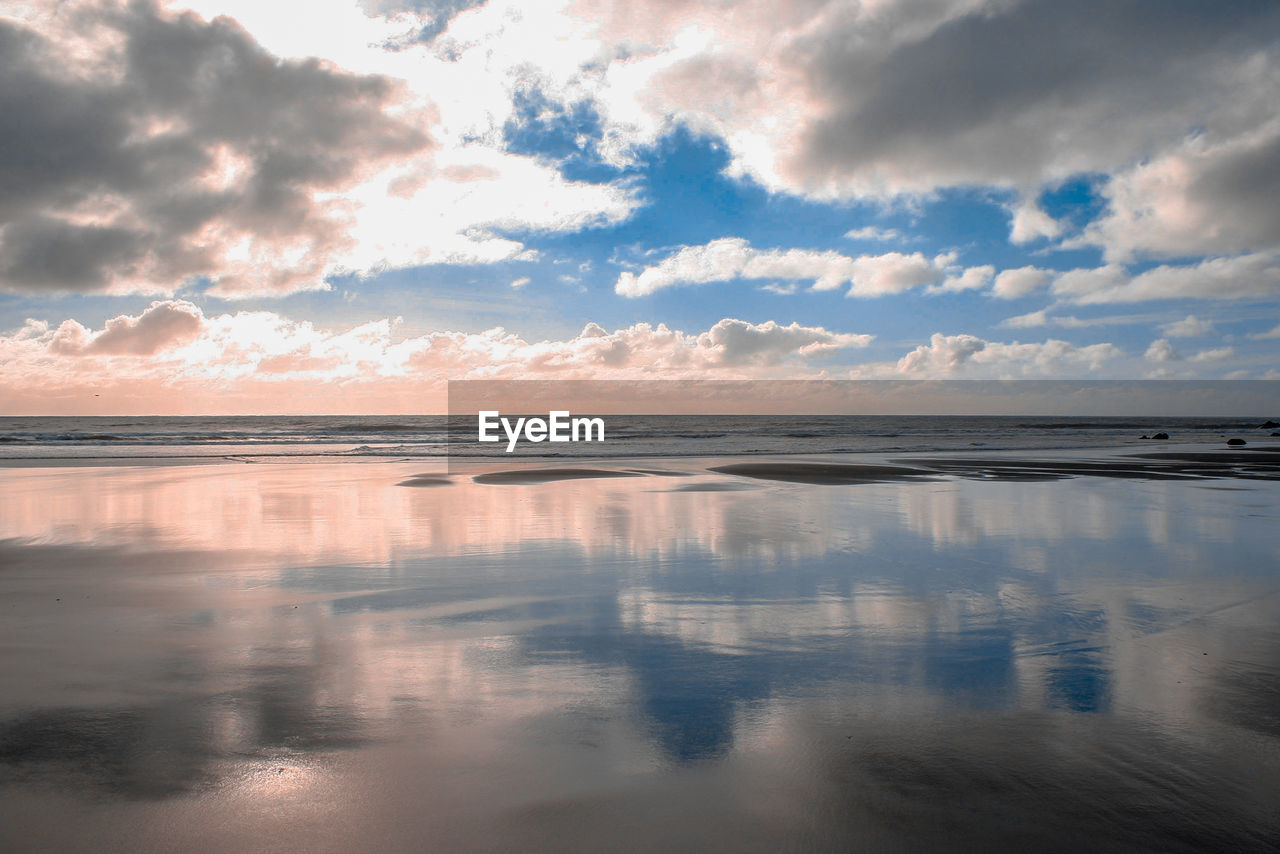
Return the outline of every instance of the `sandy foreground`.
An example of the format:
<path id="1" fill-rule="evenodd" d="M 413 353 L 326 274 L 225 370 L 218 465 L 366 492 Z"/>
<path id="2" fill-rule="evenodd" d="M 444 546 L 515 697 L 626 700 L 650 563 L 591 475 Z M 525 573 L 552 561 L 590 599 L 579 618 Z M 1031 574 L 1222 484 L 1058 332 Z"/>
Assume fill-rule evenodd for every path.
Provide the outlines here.
<path id="1" fill-rule="evenodd" d="M 1103 454 L 662 460 L 461 469 L 423 462 L 313 461 L 5 468 L 0 514 L 0 850 L 687 850 L 950 850 L 1018 846 L 1046 850 L 1266 850 L 1280 839 L 1280 451 L 1221 451 L 1169 446 L 1125 458 Z"/>

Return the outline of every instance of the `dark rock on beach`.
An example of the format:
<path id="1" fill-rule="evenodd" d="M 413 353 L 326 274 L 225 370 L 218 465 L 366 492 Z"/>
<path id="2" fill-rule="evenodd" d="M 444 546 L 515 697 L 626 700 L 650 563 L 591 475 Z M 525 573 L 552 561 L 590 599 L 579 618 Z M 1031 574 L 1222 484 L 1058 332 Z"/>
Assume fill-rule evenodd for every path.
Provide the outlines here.
<path id="1" fill-rule="evenodd" d="M 1154 434 L 1151 438 L 1154 440 L 1169 440 L 1169 435 L 1164 432 L 1159 432 Z"/>
<path id="2" fill-rule="evenodd" d="M 1271 429 L 1280 427 L 1280 423 L 1278 423 L 1269 419 L 1261 425 L 1259 425 L 1259 429 Z"/>
<path id="3" fill-rule="evenodd" d="M 1232 438 L 1227 441 L 1227 445 L 1234 446 L 1243 446 L 1247 444 L 1245 440 L 1238 438 Z"/>

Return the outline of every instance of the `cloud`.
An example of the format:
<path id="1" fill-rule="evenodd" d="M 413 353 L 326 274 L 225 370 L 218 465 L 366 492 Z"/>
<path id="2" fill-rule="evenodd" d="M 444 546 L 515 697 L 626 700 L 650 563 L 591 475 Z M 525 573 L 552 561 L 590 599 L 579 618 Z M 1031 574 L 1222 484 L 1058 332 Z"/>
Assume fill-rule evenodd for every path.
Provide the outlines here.
<path id="1" fill-rule="evenodd" d="M 203 10 L 229 9 L 271 50 L 290 56 L 324 55 L 348 67 L 402 77 L 440 109 L 438 143 L 501 144 L 502 129 L 515 113 L 511 93 L 536 89 L 553 103 L 589 105 L 600 118 L 594 145 L 608 161 L 621 165 L 679 125 L 723 139 L 732 158 L 730 173 L 752 177 L 771 189 L 823 197 L 885 197 L 928 194 L 942 187 L 996 185 L 1020 191 L 1010 230 L 1015 243 L 1059 235 L 1064 227 L 1033 203 L 1038 188 L 1081 173 L 1100 174 L 1119 224 L 1141 211 L 1143 169 L 1180 158 L 1208 177 L 1201 181 L 1174 179 L 1174 193 L 1194 207 L 1258 212 L 1233 236 L 1211 226 L 1197 238 L 1219 255 L 1274 247 L 1274 214 L 1265 207 L 1277 171 L 1271 158 L 1280 77 L 1273 48 L 1279 13 L 1273 4 L 1236 0 L 1212 6 L 1187 2 L 1165 5 L 1157 16 L 1142 0 L 932 0 L 928 2 L 805 0 L 782 4 L 765 0 L 591 0 L 536 4 L 505 0 L 360 0 L 372 19 L 351 4 L 320 0 L 310 5 L 307 28 L 250 0 L 183 0 Z M 1116 247 L 1176 248 L 1182 227 L 1175 222 L 1166 237 L 1093 233 Z M 1177 207 L 1161 203 L 1157 221 L 1165 224 Z M 1120 174 L 1109 191 L 1105 177 Z"/>
<path id="2" fill-rule="evenodd" d="M 1166 338 L 1154 340 L 1143 355 L 1148 361 L 1161 362 L 1166 362 L 1180 359 L 1181 357 Z"/>
<path id="3" fill-rule="evenodd" d="M 698 346 L 720 354 L 720 361 L 725 365 L 762 364 L 770 365 L 792 356 L 804 359 L 831 354 L 844 348 L 869 346 L 874 335 L 833 333 L 821 327 L 806 327 L 794 322 L 784 327 L 772 320 L 758 325 L 735 319 L 724 319 L 698 338 Z"/>
<path id="4" fill-rule="evenodd" d="M 1125 262 L 1137 253 L 1166 258 L 1268 251 L 1280 247 L 1280 215 L 1269 201 L 1277 196 L 1280 72 L 1274 47 L 1280 6 L 1243 0 L 1213 6 L 1186 2 L 1163 5 L 1157 14 L 1143 0 L 947 0 L 849 3 L 832 0 L 780 4 L 759 0 L 581 0 L 570 5 L 565 29 L 590 19 L 597 44 L 589 75 L 559 85 L 595 105 L 603 121 L 602 151 L 620 163 L 679 123 L 724 140 L 732 158 L 730 174 L 749 176 L 771 189 L 821 198 L 923 197 L 945 187 L 999 186 L 1016 190 L 1021 200 L 1011 209 L 1010 240 L 1018 244 L 1061 237 L 1072 224 L 1056 220 L 1034 202 L 1040 189 L 1076 175 L 1091 174 L 1112 208 L 1085 236 L 1105 247 L 1108 261 Z M 858 228 L 856 239 L 878 239 L 871 231 Z"/>
<path id="5" fill-rule="evenodd" d="M 527 277 L 520 277 L 511 281 L 510 286 L 514 289 L 520 289 L 529 284 L 532 278 L 525 276 Z"/>
<path id="6" fill-rule="evenodd" d="M 522 257 L 526 247 L 499 232 L 577 230 L 626 218 L 635 203 L 628 188 L 569 181 L 548 165 L 500 151 L 445 123 L 433 98 L 386 74 L 346 72 L 327 60 L 274 57 L 234 19 L 165 11 L 151 3 L 33 3 L 25 20 L 0 19 L 0 290 L 30 292 L 173 293 L 184 287 L 204 286 L 219 296 L 277 295 L 326 287 L 326 278 L 339 273 L 371 274 L 388 268 L 440 263 L 485 263 Z M 330 3 L 313 8 L 317 33 L 332 23 Z M 412 79 L 418 60 L 388 66 Z M 334 34 L 351 44 L 364 29 Z M 381 52 L 366 45 L 352 59 Z"/>
<path id="7" fill-rule="evenodd" d="M 1279 325 L 1267 331 L 1261 333 L 1257 333 L 1249 335 L 1249 339 L 1260 340 L 1280 339 L 1280 325 Z"/>
<path id="8" fill-rule="evenodd" d="M 122 314 L 94 332 L 72 319 L 55 326 L 35 319 L 0 339 L 0 396 L 9 411 L 84 411 L 85 399 L 99 393 L 112 406 L 128 400 L 133 412 L 170 412 L 195 402 L 203 411 L 241 412 L 248 401 L 269 411 L 289 411 L 290 407 L 328 411 L 343 403 L 374 411 L 419 411 L 424 395 L 451 379 L 472 378 L 756 378 L 815 376 L 811 361 L 871 344 L 872 335 L 837 332 L 822 327 L 724 318 L 703 331 L 685 332 L 660 324 L 639 323 L 609 331 L 592 322 L 569 338 L 532 341 L 499 327 L 479 332 L 437 331 L 415 336 L 398 335 L 398 319 L 385 318 L 330 331 L 265 310 L 205 316 L 197 306 L 183 301 L 158 301 L 136 316 Z M 109 368 L 102 367 L 102 356 L 113 357 Z"/>
<path id="9" fill-rule="evenodd" d="M 1080 304 L 1134 302 L 1159 299 L 1239 299 L 1257 297 L 1273 297 L 1280 294 L 1280 259 L 1270 253 L 1255 253 L 1227 258 L 1210 258 L 1195 264 L 1178 266 L 1162 265 L 1133 276 L 1123 267 L 1113 264 L 1091 269 L 1077 269 L 1059 275 L 1053 284 L 1053 293 Z"/>
<path id="10" fill-rule="evenodd" d="M 1030 328 L 1046 326 L 1049 322 L 1046 309 L 1040 310 L 1021 315 L 1008 318 L 1003 321 L 1001 325 L 1016 328 Z"/>
<path id="11" fill-rule="evenodd" d="M 995 296 L 1006 299 L 1017 299 L 1043 287 L 1050 279 L 1050 275 L 1047 271 L 1039 269 L 1033 266 L 1026 266 L 1019 268 L 1004 270 L 996 277 L 992 292 Z"/>
<path id="12" fill-rule="evenodd" d="M 1188 361 L 1195 362 L 1214 362 L 1228 359 L 1234 356 L 1235 352 L 1234 347 L 1227 347 L 1208 349 L 1198 352 L 1190 357 Z"/>
<path id="13" fill-rule="evenodd" d="M 1204 135 L 1195 136 L 1173 151 L 1117 174 L 1102 187 L 1108 202 L 1107 215 L 1090 225 L 1074 245 L 1093 243 L 1103 246 L 1108 260 L 1126 261 L 1136 256 L 1175 258 L 1207 254 L 1224 255 L 1280 249 L 1280 211 L 1274 200 L 1280 196 L 1280 121 L 1275 120 L 1257 130 L 1214 143 Z"/>
<path id="14" fill-rule="evenodd" d="M 830 5 L 822 25 L 805 30 L 776 61 L 782 74 L 790 56 L 804 69 L 801 90 L 809 107 L 784 152 L 781 173 L 803 186 L 841 192 L 927 190 L 940 185 L 987 183 L 1024 186 L 1083 171 L 1108 170 L 1185 133 L 1185 116 L 1196 115 L 1213 127 L 1235 131 L 1269 112 L 1245 112 L 1274 101 L 1265 54 L 1276 30 L 1276 10 L 1267 4 L 1239 2 L 1212 8 L 1184 2 L 1162 8 L 1158 16 L 1137 0 L 1093 0 L 1067 4 L 1046 0 L 1024 2 Z"/>
<path id="15" fill-rule="evenodd" d="M 0 189 L 0 288 L 38 292 L 171 291 L 196 275 L 213 278 L 222 291 L 284 292 L 319 286 L 331 255 L 345 248 L 343 205 L 321 196 L 352 185 L 377 166 L 430 149 L 431 140 L 415 123 L 391 114 L 400 89 L 388 78 L 347 74 L 315 61 L 280 61 L 265 52 L 229 18 L 206 22 L 192 15 L 170 15 L 143 1 L 126 6 L 73 4 L 56 17 L 67 29 L 42 33 L 11 20 L 0 20 Z"/>
<path id="16" fill-rule="evenodd" d="M 959 273 L 948 276 L 941 285 L 930 288 L 930 292 L 959 292 L 982 289 L 990 285 L 995 274 L 995 268 L 991 265 L 982 265 L 968 268 Z"/>
<path id="17" fill-rule="evenodd" d="M 928 344 L 921 345 L 900 359 L 894 367 L 897 374 L 915 377 L 948 377 L 961 375 L 995 377 L 1058 376 L 1076 373 L 1085 374 L 1100 370 L 1105 363 L 1122 355 L 1122 350 L 1109 343 L 1078 346 L 1053 338 L 1039 343 L 993 342 L 968 334 L 948 335 L 934 333 Z"/>
<path id="18" fill-rule="evenodd" d="M 799 286 L 794 281 L 786 284 L 776 283 L 769 283 L 761 286 L 761 290 L 779 295 L 791 295 L 797 292 Z"/>
<path id="19" fill-rule="evenodd" d="M 1166 315 L 1149 313 L 1137 314 L 1109 314 L 1085 318 L 1068 315 L 1048 315 L 1048 308 L 1022 315 L 1009 318 L 1001 322 L 1002 326 L 1027 328 L 1049 326 L 1071 329 L 1080 329 L 1103 326 L 1130 326 L 1147 325 L 1162 319 Z"/>
<path id="20" fill-rule="evenodd" d="M 846 232 L 845 237 L 853 240 L 874 241 L 880 241 L 885 242 L 901 240 L 903 236 L 899 230 L 890 228 L 886 229 L 875 226 L 867 226 Z"/>
<path id="21" fill-rule="evenodd" d="M 903 292 L 916 287 L 933 286 L 938 290 L 962 290 L 985 286 L 994 270 L 986 266 L 966 269 L 954 266 L 952 256 L 938 256 L 931 259 L 918 252 L 907 254 L 897 252 L 851 257 L 831 250 L 781 249 L 762 250 L 753 248 L 743 238 L 721 238 L 699 246 L 686 246 L 638 274 L 627 272 L 621 274 L 615 286 L 616 293 L 626 297 L 644 296 L 666 288 L 738 279 L 770 279 L 810 281 L 814 290 L 832 290 L 849 284 L 848 297 L 872 297 Z"/>
<path id="22" fill-rule="evenodd" d="M 1056 238 L 1062 233 L 1062 226 L 1033 202 L 1025 200 L 1015 208 L 1011 223 L 1010 241 L 1016 244 L 1025 244 L 1041 238 Z"/>
<path id="23" fill-rule="evenodd" d="M 1163 332 L 1170 337 L 1200 337 L 1213 332 L 1213 324 L 1208 321 L 1203 321 L 1194 315 L 1188 315 L 1185 319 L 1166 324 L 1161 327 Z"/>
<path id="24" fill-rule="evenodd" d="M 1280 256 L 1262 253 L 1224 258 L 1210 258 L 1191 265 L 1161 265 L 1134 275 L 1120 263 L 1056 272 L 1029 266 L 996 272 L 992 265 L 957 266 L 954 254 L 943 254 L 930 258 L 919 252 L 907 254 L 898 252 L 853 257 L 831 250 L 785 249 L 755 249 L 743 238 L 721 238 L 702 245 L 685 246 L 640 272 L 622 272 L 615 285 L 615 292 L 626 297 L 640 297 L 668 288 L 742 279 L 767 279 L 809 282 L 814 291 L 832 290 L 849 284 L 848 297 L 872 298 L 924 287 L 928 293 L 956 292 L 985 289 L 990 284 L 991 295 L 1009 300 L 1024 296 L 1048 285 L 1055 296 L 1077 304 L 1128 303 L 1164 299 L 1245 299 L 1280 295 Z M 1071 326 L 1071 318 L 1057 318 L 1058 325 Z M 785 291 L 775 284 L 768 288 L 777 294 Z"/>
<path id="25" fill-rule="evenodd" d="M 410 28 L 397 39 L 387 41 L 387 47 L 403 47 L 415 44 L 429 44 L 447 29 L 452 20 L 461 13 L 481 5 L 487 0 L 359 0 L 359 6 L 370 16 L 381 16 L 406 23 Z"/>
<path id="26" fill-rule="evenodd" d="M 91 332 L 74 320 L 67 320 L 58 327 L 51 340 L 50 349 L 58 354 L 119 355 L 148 356 L 187 342 L 195 338 L 204 328 L 203 312 L 192 303 L 180 300 L 155 301 L 138 316 L 123 315 L 107 320 L 103 329 L 98 332 Z"/>

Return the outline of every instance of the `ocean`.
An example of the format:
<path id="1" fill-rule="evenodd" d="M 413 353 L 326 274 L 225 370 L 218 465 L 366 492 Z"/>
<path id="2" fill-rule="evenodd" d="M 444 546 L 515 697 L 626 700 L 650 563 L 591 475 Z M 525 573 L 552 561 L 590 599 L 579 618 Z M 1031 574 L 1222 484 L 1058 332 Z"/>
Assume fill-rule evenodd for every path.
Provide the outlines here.
<path id="1" fill-rule="evenodd" d="M 1165 431 L 1173 442 L 1219 443 L 1233 436 L 1250 440 L 1270 437 L 1266 416 L 1197 418 L 1184 417 L 868 416 L 607 415 L 604 443 L 522 444 L 517 452 L 521 457 L 585 459 L 871 453 L 910 453 L 971 450 L 1000 451 L 1151 447 L 1142 437 Z M 473 424 L 455 422 L 452 435 L 447 415 L 391 416 L 0 417 L 0 461 L 29 461 L 70 458 L 115 460 L 202 457 L 252 461 L 301 457 L 410 459 L 439 457 L 504 456 L 505 442 L 498 446 L 475 443 Z"/>

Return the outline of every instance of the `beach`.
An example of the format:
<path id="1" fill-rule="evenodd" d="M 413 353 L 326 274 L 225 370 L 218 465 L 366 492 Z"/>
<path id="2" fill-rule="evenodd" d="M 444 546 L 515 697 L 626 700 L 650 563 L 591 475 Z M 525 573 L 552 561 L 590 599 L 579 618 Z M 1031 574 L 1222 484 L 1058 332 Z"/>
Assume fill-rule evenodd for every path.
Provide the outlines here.
<path id="1" fill-rule="evenodd" d="M 1251 852 L 1280 851 L 1280 2 L 1200 3 L 908 0 L 331 0 L 16 0 L 0 12 L 0 854 L 326 852 Z"/>
<path id="2" fill-rule="evenodd" d="M 1275 454 L 1177 446 L 1112 452 L 683 458 L 458 467 L 437 459 L 196 460 L 194 465 L 28 464 L 6 468 L 0 504 L 0 684 L 0 848 L 7 850 L 849 850 L 966 850 L 1020 846 L 1040 850 L 1266 850 L 1280 839 L 1274 796 L 1280 789 L 1280 590 L 1276 574 L 1280 500 Z"/>

